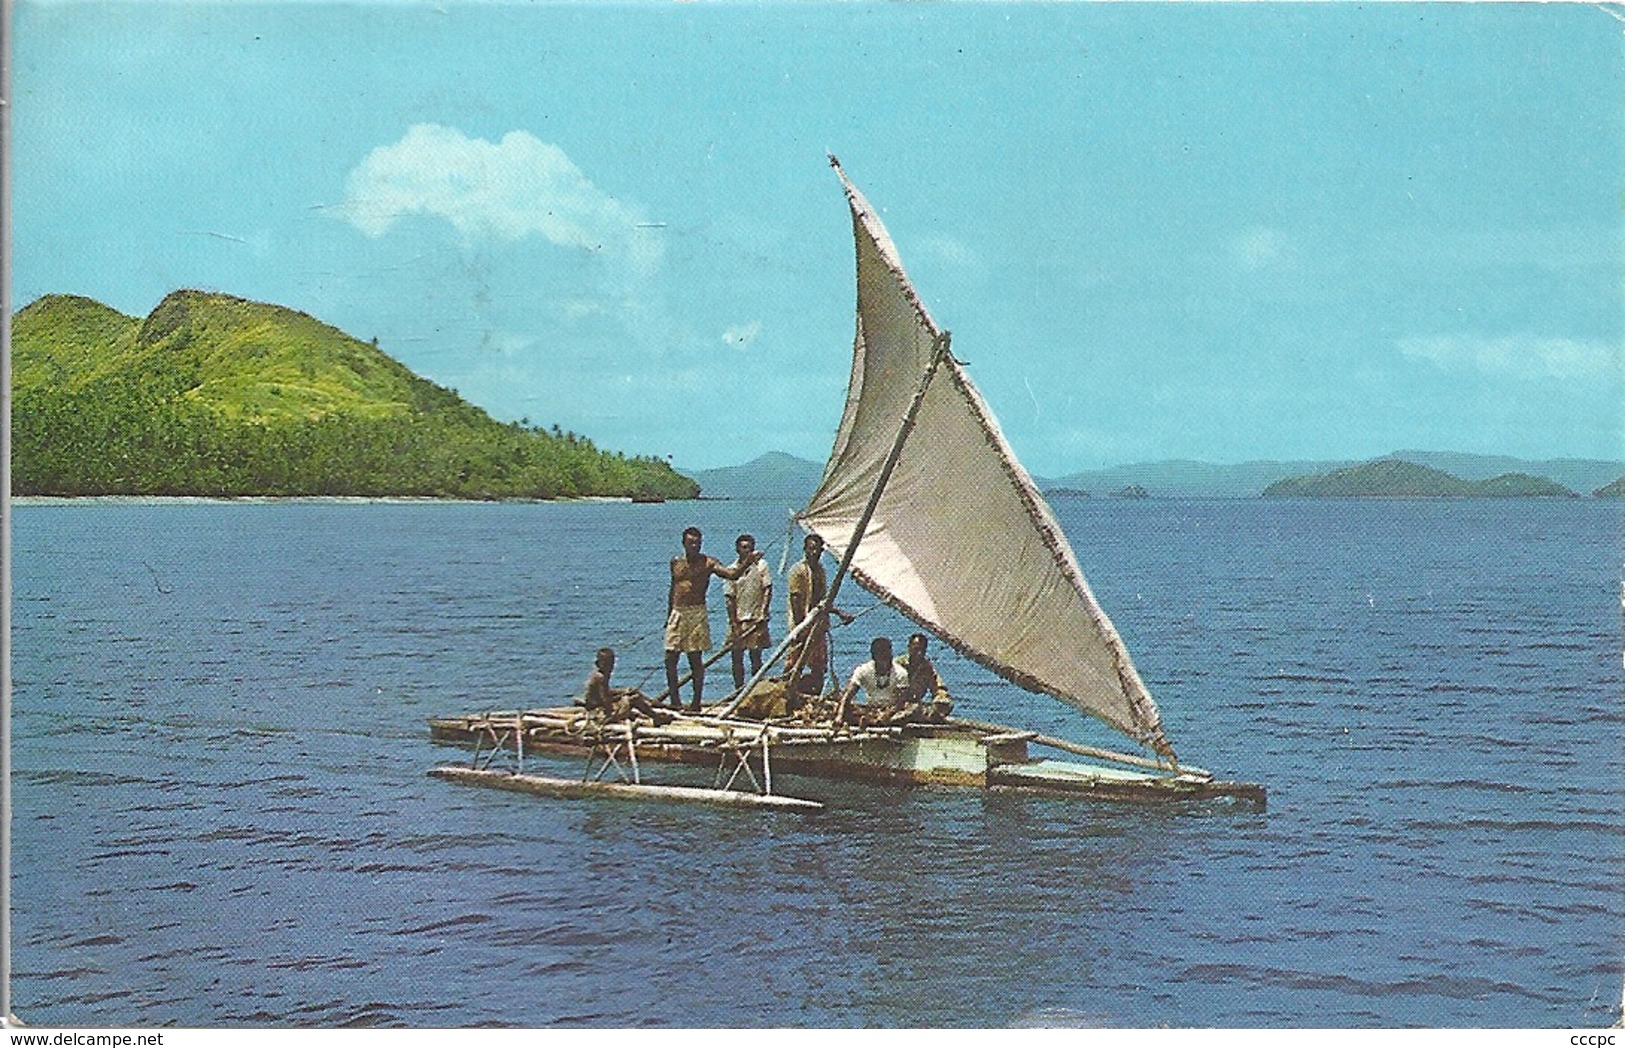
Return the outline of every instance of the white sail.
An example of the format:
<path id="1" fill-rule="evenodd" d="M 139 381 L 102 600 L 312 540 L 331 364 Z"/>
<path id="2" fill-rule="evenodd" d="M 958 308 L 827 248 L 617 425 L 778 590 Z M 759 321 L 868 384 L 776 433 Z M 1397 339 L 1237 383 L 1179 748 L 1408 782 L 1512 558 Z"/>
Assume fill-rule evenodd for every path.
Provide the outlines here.
<path id="1" fill-rule="evenodd" d="M 798 520 L 838 554 L 844 555 L 939 346 L 944 354 L 924 390 L 917 416 L 855 553 L 851 570 L 860 584 L 964 654 L 1023 688 L 1045 693 L 1095 716 L 1142 743 L 1166 752 L 1159 714 L 1115 629 L 1098 605 L 1053 514 L 1010 449 L 987 406 L 959 363 L 946 354 L 947 340 L 919 300 L 878 217 L 831 157 L 844 186 L 853 216 L 857 255 L 857 329 L 847 405 L 821 484 Z"/>

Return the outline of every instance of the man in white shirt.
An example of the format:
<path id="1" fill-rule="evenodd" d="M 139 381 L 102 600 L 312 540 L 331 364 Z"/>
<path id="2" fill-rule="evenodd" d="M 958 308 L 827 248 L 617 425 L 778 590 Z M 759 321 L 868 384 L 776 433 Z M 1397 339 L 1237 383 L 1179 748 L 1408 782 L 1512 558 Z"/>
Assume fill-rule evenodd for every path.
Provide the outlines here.
<path id="1" fill-rule="evenodd" d="M 735 544 L 738 557 L 730 569 L 739 573 L 737 578 L 726 582 L 725 591 L 729 624 L 733 676 L 736 689 L 745 684 L 744 657 L 748 651 L 753 675 L 761 670 L 763 649 L 771 647 L 768 625 L 772 591 L 772 575 L 763 557 L 755 556 L 755 539 L 749 533 L 739 535 Z"/>
<path id="2" fill-rule="evenodd" d="M 847 721 L 849 702 L 861 687 L 868 703 L 859 713 L 861 719 L 867 721 L 885 718 L 902 707 L 906 700 L 908 688 L 907 671 L 894 663 L 892 644 L 888 637 L 875 637 L 871 643 L 871 660 L 858 666 L 840 697 L 834 719 L 839 723 Z"/>

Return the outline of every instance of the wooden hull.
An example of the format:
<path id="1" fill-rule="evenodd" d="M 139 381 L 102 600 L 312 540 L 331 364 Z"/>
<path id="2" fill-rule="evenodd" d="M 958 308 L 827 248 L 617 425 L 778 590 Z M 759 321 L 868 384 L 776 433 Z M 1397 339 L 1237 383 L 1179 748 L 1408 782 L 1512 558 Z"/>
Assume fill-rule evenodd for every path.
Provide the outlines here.
<path id="1" fill-rule="evenodd" d="M 1228 800 L 1262 809 L 1267 801 L 1265 788 L 1259 784 L 1219 781 L 1206 774 L 1179 773 L 1168 769 L 1136 769 L 1111 762 L 1040 759 L 1028 755 L 1028 744 L 1042 736 L 965 722 L 837 731 L 827 728 L 802 728 L 685 716 L 659 729 L 646 722 L 636 728 L 634 740 L 637 761 L 682 763 L 715 767 L 731 755 L 759 755 L 765 742 L 773 772 L 894 785 L 926 784 L 963 787 L 1013 789 L 1084 796 L 1100 800 L 1158 802 Z M 578 710 L 567 708 L 433 718 L 430 722 L 431 737 L 438 742 L 515 750 L 521 728 L 525 753 L 586 757 L 597 746 L 625 747 L 626 724 L 591 727 Z"/>

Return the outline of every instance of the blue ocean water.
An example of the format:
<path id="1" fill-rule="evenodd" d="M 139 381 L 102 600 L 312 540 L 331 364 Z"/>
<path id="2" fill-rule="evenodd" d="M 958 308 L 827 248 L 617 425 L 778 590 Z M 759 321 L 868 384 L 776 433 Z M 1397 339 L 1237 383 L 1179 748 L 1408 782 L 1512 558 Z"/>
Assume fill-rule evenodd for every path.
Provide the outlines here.
<path id="1" fill-rule="evenodd" d="M 600 643 L 622 649 L 618 683 L 638 683 L 656 667 L 666 562 L 689 522 L 723 555 L 734 532 L 753 529 L 777 565 L 787 513 L 754 503 L 513 505 L 308 503 L 19 505 L 14 514 L 12 1007 L 31 1024 L 311 1025 L 1578 1026 L 1618 1020 L 1625 947 L 1625 706 L 1619 581 L 1625 506 L 1594 501 L 1077 501 L 1056 506 L 1098 597 L 1125 638 L 1185 760 L 1270 787 L 1266 813 L 1219 805 L 1147 808 L 1016 793 L 794 781 L 792 791 L 831 802 L 817 817 L 593 800 L 555 801 L 456 787 L 423 773 L 460 752 L 427 741 L 428 716 L 560 701 L 576 692 Z M 1110 744 L 1110 735 L 1059 704 L 1016 691 L 942 651 L 960 712 Z M 837 637 L 848 668 L 871 634 L 913 630 L 884 608 Z"/>

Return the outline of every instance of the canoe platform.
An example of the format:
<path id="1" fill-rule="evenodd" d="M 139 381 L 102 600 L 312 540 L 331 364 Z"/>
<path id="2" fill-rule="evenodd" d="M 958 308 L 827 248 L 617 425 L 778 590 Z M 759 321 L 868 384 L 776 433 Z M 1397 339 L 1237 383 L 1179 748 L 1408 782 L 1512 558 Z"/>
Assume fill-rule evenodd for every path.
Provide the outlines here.
<path id="1" fill-rule="evenodd" d="M 430 718 L 432 740 L 474 749 L 471 766 L 437 768 L 431 774 L 452 781 L 552 796 L 636 796 L 648 799 L 689 800 L 800 808 L 773 791 L 773 777 L 781 773 L 892 785 L 927 784 L 1078 795 L 1109 801 L 1154 802 L 1223 800 L 1263 810 L 1267 794 L 1263 785 L 1219 780 L 1201 768 L 1164 766 L 1152 759 L 1093 748 L 1002 726 L 951 718 L 946 723 L 864 727 L 726 718 L 708 713 L 679 715 L 659 726 L 648 720 L 606 722 L 575 706 Z M 520 773 L 527 754 L 581 758 L 584 772 L 579 780 L 493 771 L 489 764 L 501 754 L 517 758 Z M 641 782 L 643 762 L 695 765 L 716 768 L 713 787 L 655 787 Z M 1030 746 L 1067 751 L 1069 759 L 1031 756 Z M 750 802 L 716 797 L 720 793 L 755 798 Z M 663 794 L 649 790 L 692 791 Z"/>

